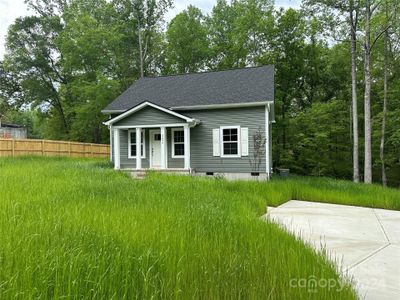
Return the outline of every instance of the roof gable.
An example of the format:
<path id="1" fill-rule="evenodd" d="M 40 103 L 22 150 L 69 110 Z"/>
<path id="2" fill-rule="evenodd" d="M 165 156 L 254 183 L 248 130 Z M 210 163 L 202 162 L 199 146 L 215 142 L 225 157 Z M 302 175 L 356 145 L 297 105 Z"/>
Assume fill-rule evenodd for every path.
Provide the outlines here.
<path id="1" fill-rule="evenodd" d="M 149 78 L 142 78 L 138 80 L 104 109 L 103 113 L 118 112 L 122 112 L 145 101 L 149 101 L 160 106 L 169 108 L 174 107 L 180 107 L 201 106 L 265 102 L 274 100 L 274 65 L 221 71 L 185 74 L 170 76 L 164 76 Z"/>
<path id="2" fill-rule="evenodd" d="M 185 122 L 186 122 L 190 123 L 196 121 L 193 119 L 176 112 L 170 110 L 147 101 L 140 104 L 111 119 L 106 122 L 103 123 L 106 125 L 112 125 L 119 122 L 128 117 L 138 112 L 140 112 L 149 107 L 162 112 L 172 117 L 173 117 L 174 120 L 179 119 Z"/>

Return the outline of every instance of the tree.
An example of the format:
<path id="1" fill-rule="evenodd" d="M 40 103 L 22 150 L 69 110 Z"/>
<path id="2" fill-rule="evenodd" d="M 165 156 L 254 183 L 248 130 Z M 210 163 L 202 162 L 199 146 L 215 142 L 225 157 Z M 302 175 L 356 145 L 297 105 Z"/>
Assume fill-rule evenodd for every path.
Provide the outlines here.
<path id="1" fill-rule="evenodd" d="M 351 146 L 348 142 L 348 130 L 350 123 L 346 110 L 346 103 L 341 100 L 332 100 L 326 103 L 316 103 L 311 107 L 297 114 L 289 120 L 292 129 L 289 133 L 289 147 L 292 154 L 288 160 L 288 164 L 295 173 L 319 176 L 329 176 L 343 178 L 347 178 L 351 176 L 351 168 L 348 167 L 347 161 L 351 159 Z"/>
<path id="2" fill-rule="evenodd" d="M 207 21 L 209 31 L 211 48 L 212 54 L 209 66 L 212 69 L 218 69 L 235 68 L 247 66 L 254 66 L 262 63 L 258 60 L 267 52 L 272 50 L 271 46 L 274 23 L 273 10 L 273 3 L 269 0 L 245 0 L 233 1 L 230 5 L 224 0 L 218 0 L 217 3 Z"/>
<path id="3" fill-rule="evenodd" d="M 388 85 L 393 56 L 391 44 L 391 36 L 393 32 L 398 28 L 397 23 L 397 15 L 399 8 L 397 1 L 387 0 L 384 3 L 383 8 L 380 12 L 381 17 L 379 20 L 380 25 L 379 26 L 383 27 L 384 32 L 383 37 L 383 55 L 383 101 L 382 114 L 380 143 L 379 148 L 380 149 L 379 154 L 381 162 L 381 174 L 382 184 L 386 187 L 388 182 L 386 171 L 385 146 L 386 132 L 386 128 L 388 109 Z"/>
<path id="4" fill-rule="evenodd" d="M 96 142 L 107 142 L 108 129 L 102 125 L 103 116 L 100 111 L 113 99 L 117 97 L 123 83 L 119 82 L 119 74 L 124 73 L 131 68 L 122 67 L 120 63 L 121 58 L 126 56 L 124 52 L 126 44 L 121 42 L 126 38 L 125 33 L 120 31 L 120 23 L 115 21 L 117 15 L 112 5 L 106 1 L 92 0 L 76 0 L 64 11 L 65 26 L 58 40 L 60 50 L 63 55 L 63 68 L 71 74 L 69 82 L 60 88 L 61 95 L 70 101 L 68 107 L 72 122 L 69 137 L 74 140 Z"/>
<path id="5" fill-rule="evenodd" d="M 317 12 L 322 13 L 330 28 L 335 32 L 342 22 L 340 16 L 346 14 L 347 16 L 346 21 L 349 34 L 350 46 L 351 75 L 352 119 L 353 161 L 353 181 L 358 183 L 360 179 L 359 172 L 359 142 L 358 119 L 357 85 L 357 34 L 359 22 L 360 6 L 360 1 L 356 0 L 339 0 L 341 1 L 333 0 L 306 0 L 305 2 L 309 9 L 311 9 L 313 13 Z"/>
<path id="6" fill-rule="evenodd" d="M 388 29 L 389 25 L 382 29 L 378 26 L 377 28 L 371 28 L 373 24 L 372 25 L 374 15 L 379 11 L 382 1 L 374 0 L 365 0 L 364 11 L 364 38 L 363 42 L 364 58 L 364 131 L 365 154 L 364 163 L 364 183 L 372 183 L 372 134 L 371 111 L 371 57 L 372 51 L 376 43 Z"/>
<path id="7" fill-rule="evenodd" d="M 351 79 L 352 101 L 352 111 L 353 153 L 353 181 L 357 183 L 360 181 L 359 162 L 359 141 L 358 118 L 358 113 L 357 90 L 357 66 L 356 62 L 357 58 L 357 36 L 359 12 L 359 3 L 354 1 L 355 0 L 350 0 L 348 9 L 349 15 L 350 34 L 351 50 Z"/>
<path id="8" fill-rule="evenodd" d="M 47 106 L 55 112 L 61 123 L 62 132 L 68 133 L 70 124 L 67 116 L 65 112 L 65 104 L 59 93 L 59 86 L 66 83 L 68 79 L 68 75 L 63 72 L 61 66 L 61 56 L 56 41 L 63 27 L 60 18 L 52 16 L 44 17 L 31 16 L 29 17 L 19 18 L 9 29 L 6 46 L 8 50 L 4 59 L 4 68 L 14 80 L 14 85 L 18 85 L 20 92 L 9 95 L 11 99 L 20 105 L 32 105 L 32 107 L 43 107 Z"/>
<path id="9" fill-rule="evenodd" d="M 388 79 L 388 54 L 389 32 L 387 29 L 384 34 L 384 65 L 383 70 L 384 74 L 383 93 L 384 93 L 383 98 L 383 111 L 382 116 L 381 135 L 380 148 L 381 170 L 382 184 L 387 187 L 387 180 L 385 160 L 385 137 L 386 129 L 387 107 L 387 101 Z M 385 12 L 386 20 L 388 16 L 388 9 L 386 3 Z"/>
<path id="10" fill-rule="evenodd" d="M 364 150 L 365 148 L 364 157 L 364 183 L 372 183 L 372 160 L 371 137 L 371 71 L 371 53 L 372 49 L 371 36 L 371 19 L 373 12 L 376 8 L 371 8 L 371 0 L 365 0 L 365 25 L 364 34 L 365 34 L 363 46 L 364 54 L 364 83 L 365 87 L 364 94 L 364 144 Z"/>
<path id="11" fill-rule="evenodd" d="M 294 112 L 303 107 L 305 80 L 304 74 L 307 73 L 306 68 L 306 46 L 305 42 L 306 34 L 306 28 L 305 23 L 301 16 L 301 13 L 292 9 L 279 11 L 275 17 L 274 35 L 271 42 L 273 53 L 265 53 L 259 62 L 271 63 L 275 63 L 276 67 L 276 92 L 275 96 L 276 102 L 276 112 L 278 119 L 275 136 L 277 145 L 276 150 L 277 157 L 276 164 L 286 164 L 288 157 L 287 146 L 289 123 L 288 117 Z"/>
<path id="12" fill-rule="evenodd" d="M 201 70 L 205 67 L 209 53 L 209 43 L 207 37 L 207 29 L 204 22 L 204 17 L 200 10 L 193 6 L 189 6 L 186 10 L 174 17 L 169 24 L 166 34 L 168 43 L 167 50 L 167 68 L 174 73 L 179 72 L 177 73 L 195 72 Z"/>
<path id="13" fill-rule="evenodd" d="M 114 0 L 113 4 L 122 15 L 126 15 L 128 20 L 134 23 L 134 26 L 137 37 L 139 60 L 140 77 L 144 77 L 146 73 L 146 68 L 149 63 L 147 60 L 149 55 L 149 50 L 153 45 L 153 41 L 164 20 L 164 16 L 168 10 L 172 5 L 172 0 Z"/>

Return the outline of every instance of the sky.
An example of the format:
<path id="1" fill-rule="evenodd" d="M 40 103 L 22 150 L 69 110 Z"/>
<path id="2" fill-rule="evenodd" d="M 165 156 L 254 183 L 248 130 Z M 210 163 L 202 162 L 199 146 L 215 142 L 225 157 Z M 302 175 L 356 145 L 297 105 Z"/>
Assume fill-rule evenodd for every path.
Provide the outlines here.
<path id="1" fill-rule="evenodd" d="M 12 24 L 15 19 L 21 16 L 29 15 L 30 13 L 27 7 L 24 3 L 24 0 L 0 0 L 0 60 L 2 59 L 5 51 L 4 45 L 8 27 Z M 191 4 L 201 9 L 205 13 L 209 13 L 216 2 L 216 0 L 174 0 L 174 8 L 169 11 L 166 16 L 166 19 L 169 20 L 178 13 L 185 9 L 189 4 Z M 299 8 L 301 0 L 275 0 L 275 7 L 282 7 L 286 8 L 290 7 Z"/>

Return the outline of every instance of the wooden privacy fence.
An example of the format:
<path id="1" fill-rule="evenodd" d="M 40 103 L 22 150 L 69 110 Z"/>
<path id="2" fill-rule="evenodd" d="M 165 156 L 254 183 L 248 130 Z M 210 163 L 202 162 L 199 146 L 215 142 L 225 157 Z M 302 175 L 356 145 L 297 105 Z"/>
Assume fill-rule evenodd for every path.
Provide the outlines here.
<path id="1" fill-rule="evenodd" d="M 103 144 L 84 143 L 63 141 L 46 140 L 24 139 L 0 139 L 0 156 L 14 156 L 29 155 L 52 156 L 88 157 L 109 157 L 110 153 L 110 149 L 109 145 Z"/>

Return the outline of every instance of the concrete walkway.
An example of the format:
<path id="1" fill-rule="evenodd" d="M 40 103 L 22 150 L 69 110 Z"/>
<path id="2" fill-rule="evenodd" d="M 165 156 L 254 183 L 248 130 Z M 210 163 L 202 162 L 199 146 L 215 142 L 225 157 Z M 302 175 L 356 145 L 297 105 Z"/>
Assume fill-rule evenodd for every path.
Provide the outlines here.
<path id="1" fill-rule="evenodd" d="M 345 274 L 353 276 L 355 283 L 355 287 L 359 294 L 361 299 L 400 299 L 400 211 L 396 211 L 330 204 L 300 201 L 292 200 L 276 208 L 268 207 L 267 217 L 279 223 L 289 230 L 314 246 L 317 250 L 326 249 Z"/>

